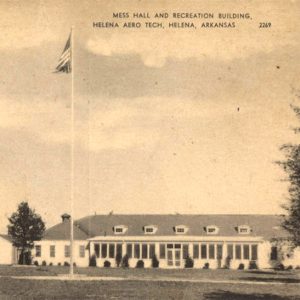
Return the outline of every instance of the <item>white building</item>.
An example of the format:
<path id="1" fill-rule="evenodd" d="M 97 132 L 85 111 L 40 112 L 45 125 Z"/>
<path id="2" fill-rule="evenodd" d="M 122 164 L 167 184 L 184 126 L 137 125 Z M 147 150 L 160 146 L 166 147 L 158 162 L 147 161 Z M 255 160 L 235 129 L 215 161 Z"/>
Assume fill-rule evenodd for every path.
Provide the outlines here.
<path id="1" fill-rule="evenodd" d="M 127 253 L 130 267 L 135 267 L 139 260 L 143 261 L 145 267 L 151 267 L 153 255 L 157 257 L 160 268 L 184 268 L 187 256 L 191 257 L 194 262 L 194 268 L 202 268 L 206 265 L 210 268 L 219 268 L 228 265 L 236 270 L 242 263 L 247 269 L 250 262 L 255 262 L 259 268 L 268 268 L 280 263 L 296 266 L 300 264 L 300 250 L 292 252 L 286 242 L 288 235 L 280 226 L 281 217 L 272 215 L 93 215 L 74 221 L 74 260 L 77 266 L 88 266 L 91 258 L 95 256 L 97 266 L 103 267 L 105 261 L 109 261 L 112 267 L 116 267 L 116 256 L 123 257 Z M 61 223 L 50 228 L 46 231 L 43 239 L 35 243 L 35 248 L 33 252 L 34 260 L 40 264 L 44 263 L 56 265 L 70 261 L 70 216 L 64 213 Z"/>
<path id="2" fill-rule="evenodd" d="M 8 265 L 15 264 L 17 261 L 17 251 L 15 247 L 12 244 L 11 238 L 8 235 L 0 234 L 0 265 Z"/>

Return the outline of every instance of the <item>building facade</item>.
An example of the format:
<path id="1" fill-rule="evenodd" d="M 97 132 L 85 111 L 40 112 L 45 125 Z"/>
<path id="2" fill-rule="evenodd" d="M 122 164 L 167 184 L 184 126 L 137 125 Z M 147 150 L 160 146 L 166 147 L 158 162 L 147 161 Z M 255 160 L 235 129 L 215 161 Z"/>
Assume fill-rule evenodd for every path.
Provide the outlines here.
<path id="1" fill-rule="evenodd" d="M 11 238 L 8 235 L 0 234 L 0 265 L 9 265 L 17 263 L 17 249 L 13 246 Z"/>
<path id="2" fill-rule="evenodd" d="M 74 244 L 73 248 L 74 260 L 77 266 L 89 266 L 92 258 L 100 268 L 108 264 L 115 268 L 126 254 L 130 267 L 136 267 L 139 260 L 143 261 L 144 267 L 152 267 L 154 255 L 159 262 L 159 268 L 184 268 L 188 257 L 192 259 L 194 268 L 222 268 L 226 267 L 237 269 L 242 265 L 248 269 L 253 262 L 259 268 L 268 268 L 280 263 L 295 266 L 300 265 L 300 252 L 297 248 L 294 252 L 287 241 L 288 235 L 280 226 L 281 220 L 280 216 L 268 215 L 96 215 L 83 218 L 74 222 Z M 70 262 L 70 216 L 64 214 L 62 218 L 62 222 L 47 230 L 42 240 L 35 243 L 33 254 L 35 261 L 40 264 L 62 265 Z"/>

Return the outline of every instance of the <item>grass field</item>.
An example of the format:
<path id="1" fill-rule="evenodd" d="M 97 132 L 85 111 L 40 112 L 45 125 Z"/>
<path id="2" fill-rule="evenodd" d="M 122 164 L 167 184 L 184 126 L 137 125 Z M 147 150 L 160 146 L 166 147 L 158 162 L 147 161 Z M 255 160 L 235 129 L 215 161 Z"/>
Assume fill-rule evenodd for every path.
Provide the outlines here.
<path id="1" fill-rule="evenodd" d="M 186 270 L 120 269 L 86 268 L 75 268 L 76 273 L 85 274 L 92 276 L 124 277 L 129 279 L 124 281 L 78 281 L 56 280 L 27 280 L 9 277 L 13 276 L 54 276 L 68 272 L 68 268 L 64 267 L 10 267 L 0 266 L 0 299 L 118 299 L 231 299 L 244 299 L 248 300 L 259 299 L 281 300 L 286 299 L 300 299 L 300 281 L 299 272 L 293 271 L 276 272 L 272 271 L 260 271 L 210 270 Z M 227 280 L 232 280 L 236 283 L 222 283 L 210 282 L 204 283 L 163 281 L 164 278 L 172 279 Z M 134 278 L 147 278 L 158 281 L 139 281 Z M 252 281 L 256 284 L 246 284 L 242 281 Z M 263 282 L 270 282 L 270 284 L 258 284 Z"/>

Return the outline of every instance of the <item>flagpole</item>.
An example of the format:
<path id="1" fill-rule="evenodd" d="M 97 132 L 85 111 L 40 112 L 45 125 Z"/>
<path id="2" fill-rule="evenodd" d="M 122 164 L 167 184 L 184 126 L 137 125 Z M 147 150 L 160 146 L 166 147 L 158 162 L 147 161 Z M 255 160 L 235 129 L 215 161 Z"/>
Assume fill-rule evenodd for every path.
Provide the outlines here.
<path id="1" fill-rule="evenodd" d="M 74 26 L 72 26 L 71 29 L 71 54 L 71 108 L 71 186 L 70 191 L 71 189 L 71 195 L 70 199 L 71 203 L 71 207 L 70 228 L 70 276 L 72 277 L 74 273 L 73 261 L 74 261 L 73 257 L 74 253 L 73 249 L 74 247 L 74 234 L 73 229 L 74 231 L 73 225 L 74 221 L 73 216 L 74 218 L 74 207 L 73 209 L 74 203 L 74 149 L 74 36 Z"/>

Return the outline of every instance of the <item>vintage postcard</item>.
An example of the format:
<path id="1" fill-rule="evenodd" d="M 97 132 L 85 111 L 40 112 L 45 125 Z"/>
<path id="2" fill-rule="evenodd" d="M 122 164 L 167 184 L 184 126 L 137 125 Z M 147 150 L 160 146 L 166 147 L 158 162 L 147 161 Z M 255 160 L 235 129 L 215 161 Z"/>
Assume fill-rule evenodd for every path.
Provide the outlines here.
<path id="1" fill-rule="evenodd" d="M 300 2 L 296 0 L 252 1 L 188 0 L 114 0 L 35 0 L 21 1 L 1 0 L 0 5 L 0 281 L 0 298 L 43 299 L 299 299 L 300 289 L 300 155 L 299 137 L 300 95 L 299 75 L 300 71 Z"/>

